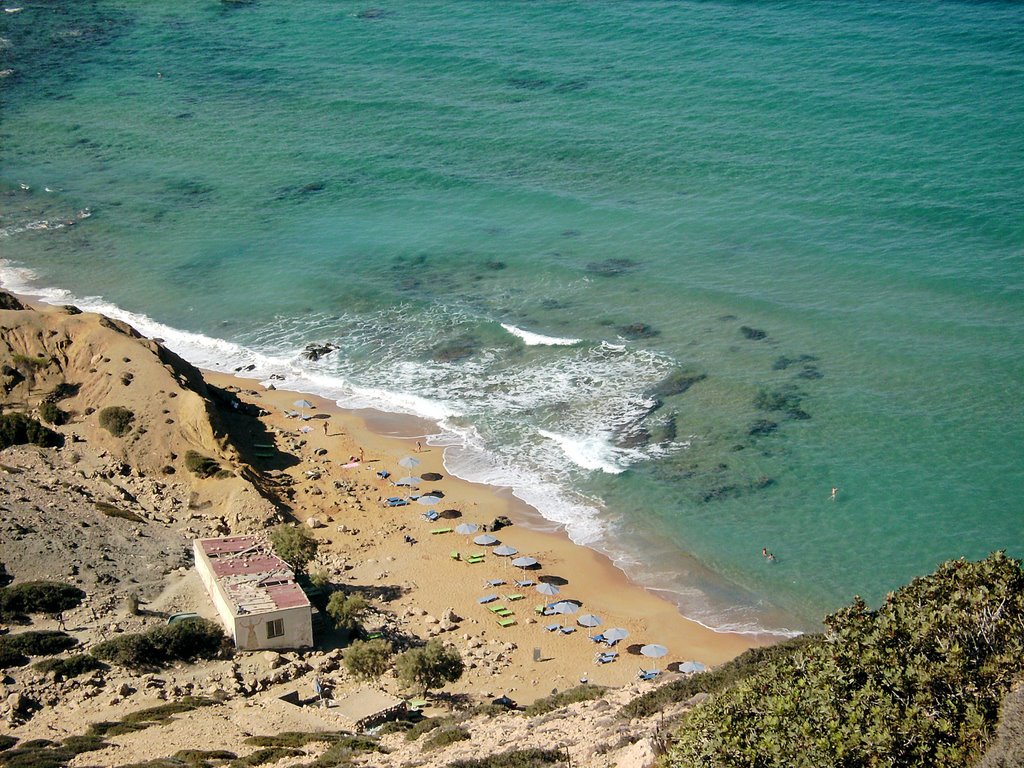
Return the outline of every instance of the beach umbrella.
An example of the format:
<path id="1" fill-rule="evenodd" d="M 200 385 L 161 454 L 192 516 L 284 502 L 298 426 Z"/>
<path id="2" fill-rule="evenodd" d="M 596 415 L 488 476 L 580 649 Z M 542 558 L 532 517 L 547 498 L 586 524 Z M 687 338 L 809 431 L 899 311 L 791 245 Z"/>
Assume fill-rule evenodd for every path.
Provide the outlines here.
<path id="1" fill-rule="evenodd" d="M 403 467 L 411 469 L 417 466 L 421 463 L 420 460 L 410 456 L 407 456 L 399 460 L 398 464 Z"/>
<path id="2" fill-rule="evenodd" d="M 456 519 L 461 518 L 462 514 L 459 510 L 453 509 L 445 509 L 440 513 L 440 517 L 447 519 Z"/>
<path id="3" fill-rule="evenodd" d="M 549 607 L 549 612 L 560 614 L 571 614 L 575 613 L 579 610 L 579 606 L 570 602 L 563 601 L 554 604 Z"/>
<path id="4" fill-rule="evenodd" d="M 599 626 L 604 622 L 597 616 L 592 614 L 586 614 L 577 618 L 577 624 L 584 627 L 591 628 Z"/>
<path id="5" fill-rule="evenodd" d="M 311 402 L 305 399 L 301 399 L 294 402 L 293 406 L 297 408 L 301 411 L 308 409 L 311 409 L 315 407 L 314 403 Z"/>
<path id="6" fill-rule="evenodd" d="M 457 534 L 466 535 L 473 534 L 478 530 L 479 526 L 475 524 L 471 523 L 464 523 L 456 526 L 455 531 Z"/>
<path id="7" fill-rule="evenodd" d="M 548 596 L 553 596 L 559 594 L 560 590 L 558 587 L 547 583 L 541 583 L 535 588 L 538 593 Z"/>
<path id="8" fill-rule="evenodd" d="M 496 547 L 493 551 L 493 554 L 502 557 L 509 557 L 518 554 L 518 550 L 511 546 L 504 545 Z"/>
<path id="9" fill-rule="evenodd" d="M 535 566 L 539 564 L 537 560 L 531 557 L 521 557 L 512 561 L 512 565 L 521 568 L 527 568 Z"/>
<path id="10" fill-rule="evenodd" d="M 438 481 L 444 478 L 440 473 L 434 472 L 427 472 L 422 474 L 422 479 L 429 481 Z"/>
<path id="11" fill-rule="evenodd" d="M 498 539 L 492 535 L 488 534 L 483 534 L 474 538 L 474 543 L 481 546 L 490 546 L 498 543 Z"/>
<path id="12" fill-rule="evenodd" d="M 629 636 L 629 632 L 623 628 L 613 628 L 608 630 L 607 630 L 602 633 L 605 639 L 612 642 L 621 641 Z"/>
<path id="13" fill-rule="evenodd" d="M 418 477 L 410 476 L 399 479 L 395 483 L 396 486 L 414 486 L 419 484 L 422 479 Z"/>
<path id="14" fill-rule="evenodd" d="M 648 644 L 641 647 L 640 652 L 642 655 L 653 658 L 660 658 L 668 654 L 668 648 L 659 644 Z"/>
<path id="15" fill-rule="evenodd" d="M 441 500 L 439 497 L 432 495 L 424 495 L 415 500 L 420 504 L 429 506 L 437 504 Z"/>
<path id="16" fill-rule="evenodd" d="M 678 664 L 677 669 L 679 672 L 688 674 L 693 673 L 697 673 L 706 671 L 707 667 L 702 663 L 695 661 L 689 661 Z"/>

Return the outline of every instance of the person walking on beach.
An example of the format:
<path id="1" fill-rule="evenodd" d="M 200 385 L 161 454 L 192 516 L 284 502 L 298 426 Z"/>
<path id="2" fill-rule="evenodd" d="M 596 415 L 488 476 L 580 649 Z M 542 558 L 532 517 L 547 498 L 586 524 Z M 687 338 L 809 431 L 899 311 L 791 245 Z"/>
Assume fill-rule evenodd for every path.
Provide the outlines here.
<path id="1" fill-rule="evenodd" d="M 415 443 L 417 453 L 422 451 L 422 446 L 420 441 L 416 441 L 416 445 Z"/>
<path id="2" fill-rule="evenodd" d="M 328 434 L 328 426 L 327 421 L 324 421 L 323 426 L 323 432 L 326 437 Z"/>

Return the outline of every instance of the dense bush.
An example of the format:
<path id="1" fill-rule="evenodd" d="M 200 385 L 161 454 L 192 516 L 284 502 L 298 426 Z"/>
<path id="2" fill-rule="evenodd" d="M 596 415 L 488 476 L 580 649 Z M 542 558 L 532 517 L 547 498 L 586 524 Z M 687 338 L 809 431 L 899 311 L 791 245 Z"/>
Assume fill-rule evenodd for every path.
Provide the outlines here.
<path id="1" fill-rule="evenodd" d="M 734 659 L 712 670 L 674 680 L 649 691 L 624 705 L 618 714 L 629 719 L 647 717 L 661 711 L 671 704 L 686 701 L 698 693 L 714 693 L 742 680 L 760 670 L 767 662 L 788 656 L 807 645 L 821 640 L 821 634 L 799 636 L 774 645 L 749 649 Z"/>
<path id="2" fill-rule="evenodd" d="M 86 593 L 74 586 L 58 582 L 42 581 L 30 581 L 17 584 L 0 589 L 0 617 L 9 614 L 13 615 L 24 614 L 57 614 L 74 608 L 80 605 Z"/>
<path id="3" fill-rule="evenodd" d="M 602 686 L 587 684 L 582 684 L 572 688 L 535 701 L 524 709 L 524 713 L 528 716 L 541 715 L 571 704 L 594 699 L 599 697 L 605 692 L 606 688 Z"/>
<path id="4" fill-rule="evenodd" d="M 57 433 L 44 426 L 39 422 L 21 413 L 0 414 L 0 450 L 15 445 L 31 444 L 43 447 L 57 447 L 63 444 L 63 438 Z"/>
<path id="5" fill-rule="evenodd" d="M 49 630 L 40 630 L 0 636 L 0 652 L 16 653 L 28 656 L 42 656 L 58 654 L 77 645 L 77 640 L 65 632 Z"/>
<path id="6" fill-rule="evenodd" d="M 358 595 L 348 595 L 339 591 L 332 594 L 327 604 L 326 611 L 333 621 L 336 627 L 353 634 L 361 628 L 360 622 L 369 607 L 368 600 Z"/>
<path id="7" fill-rule="evenodd" d="M 188 450 L 185 454 L 184 459 L 185 465 L 188 470 L 194 474 L 202 478 L 207 478 L 216 475 L 221 469 L 220 464 L 214 459 L 193 450 Z"/>
<path id="8" fill-rule="evenodd" d="M 60 680 L 73 678 L 86 673 L 107 668 L 105 664 L 89 654 L 76 654 L 69 657 L 44 659 L 33 665 L 35 669 L 43 673 L 53 673 L 56 678 Z"/>
<path id="9" fill-rule="evenodd" d="M 172 625 L 159 626 L 142 633 L 121 635 L 93 646 L 91 653 L 98 658 L 131 668 L 143 668 L 153 666 L 162 666 L 177 660 L 190 661 L 200 658 L 213 658 L 219 653 L 225 640 L 225 635 L 219 625 L 201 618 L 185 619 Z"/>
<path id="10" fill-rule="evenodd" d="M 472 737 L 467 729 L 460 727 L 444 727 L 436 730 L 423 744 L 423 749 L 439 749 L 461 741 L 468 740 Z"/>
<path id="11" fill-rule="evenodd" d="M 548 768 L 552 765 L 564 762 L 566 758 L 566 754 L 560 750 L 526 749 L 522 750 L 514 750 L 481 758 L 452 761 L 447 768 Z"/>
<path id="12" fill-rule="evenodd" d="M 98 417 L 100 426 L 116 437 L 121 437 L 125 435 L 130 431 L 134 418 L 134 413 L 128 409 L 120 406 L 111 406 L 101 410 Z"/>
<path id="13" fill-rule="evenodd" d="M 444 644 L 438 640 L 429 640 L 425 647 L 411 649 L 399 656 L 396 662 L 396 669 L 399 678 L 406 686 L 422 688 L 424 695 L 430 688 L 440 688 L 447 682 L 452 682 L 460 678 L 464 670 L 464 663 L 456 648 Z"/>
<path id="14" fill-rule="evenodd" d="M 68 414 L 60 409 L 55 403 L 49 401 L 45 401 L 40 404 L 38 409 L 41 419 L 46 422 L 53 425 L 58 426 L 65 424 L 68 420 Z"/>
<path id="15" fill-rule="evenodd" d="M 1024 671 L 1024 577 L 1020 562 L 997 552 L 981 562 L 949 561 L 936 571 L 889 595 L 884 604 L 872 612 L 860 599 L 826 619 L 828 635 L 766 665 L 763 669 L 694 708 L 677 734 L 666 763 L 672 766 L 864 766 L 879 765 L 959 768 L 976 762 L 995 724 L 998 708 L 1013 679 Z"/>
<path id="16" fill-rule="evenodd" d="M 390 667 L 393 656 L 391 644 L 381 638 L 368 641 L 356 641 L 345 651 L 344 663 L 347 670 L 358 679 L 369 680 L 377 678 L 384 674 Z"/>
<path id="17" fill-rule="evenodd" d="M 269 535 L 269 539 L 276 554 L 293 568 L 297 575 L 305 572 L 306 565 L 315 558 L 318 548 L 318 541 L 304 528 L 293 527 L 284 523 L 273 528 Z"/>

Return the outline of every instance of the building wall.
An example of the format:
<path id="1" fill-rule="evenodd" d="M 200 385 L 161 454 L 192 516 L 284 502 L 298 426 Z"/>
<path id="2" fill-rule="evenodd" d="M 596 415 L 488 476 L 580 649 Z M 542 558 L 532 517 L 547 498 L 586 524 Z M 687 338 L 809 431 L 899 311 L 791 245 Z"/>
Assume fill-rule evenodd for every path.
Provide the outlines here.
<path id="1" fill-rule="evenodd" d="M 193 544 L 196 568 L 204 585 L 214 604 L 227 632 L 231 635 L 236 647 L 244 650 L 312 647 L 313 643 L 311 606 L 300 606 L 255 614 L 235 615 L 235 607 L 220 582 L 216 579 L 210 562 L 197 539 Z M 274 619 L 282 619 L 284 635 L 268 639 L 266 624 Z"/>

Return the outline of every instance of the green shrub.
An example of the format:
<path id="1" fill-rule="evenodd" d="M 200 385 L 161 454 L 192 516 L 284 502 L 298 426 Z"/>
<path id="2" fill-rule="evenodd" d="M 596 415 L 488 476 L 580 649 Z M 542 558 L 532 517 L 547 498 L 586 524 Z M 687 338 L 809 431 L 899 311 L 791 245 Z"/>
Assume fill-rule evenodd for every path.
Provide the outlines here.
<path id="1" fill-rule="evenodd" d="M 31 444 L 43 447 L 59 447 L 63 442 L 63 438 L 57 433 L 43 425 L 39 422 L 23 414 L 17 413 L 0 415 L 0 450 L 15 445 Z"/>
<path id="2" fill-rule="evenodd" d="M 93 671 L 107 669 L 106 665 L 93 656 L 86 654 L 76 654 L 69 657 L 43 659 L 32 666 L 37 670 L 43 673 L 53 673 L 58 680 L 70 679 Z"/>
<path id="3" fill-rule="evenodd" d="M 369 680 L 377 678 L 384 674 L 390 667 L 393 656 L 391 644 L 381 638 L 368 641 L 356 641 L 345 651 L 344 664 L 347 670 L 358 679 Z"/>
<path id="4" fill-rule="evenodd" d="M 358 595 L 347 595 L 343 592 L 339 591 L 332 594 L 327 604 L 326 611 L 333 621 L 336 627 L 352 634 L 361 628 L 360 622 L 369 607 L 368 600 Z"/>
<path id="5" fill-rule="evenodd" d="M 35 740 L 31 742 L 25 742 L 17 747 L 3 753 L 0 757 L 5 768 L 65 768 L 74 757 L 76 753 L 69 749 L 44 740 Z"/>
<path id="6" fill-rule="evenodd" d="M 198 658 L 213 658 L 219 653 L 225 640 L 225 635 L 219 625 L 201 618 L 190 618 L 171 625 L 158 626 L 144 633 L 126 634 L 97 644 L 89 651 L 96 657 L 130 668 L 145 668 L 155 666 L 163 666 L 173 661 L 191 661 Z"/>
<path id="7" fill-rule="evenodd" d="M 108 517 L 111 517 L 139 523 L 145 522 L 144 519 L 129 510 L 124 510 L 110 503 L 99 501 L 101 502 L 93 502 L 96 509 Z"/>
<path id="8" fill-rule="evenodd" d="M 422 688 L 424 695 L 430 688 L 440 688 L 447 682 L 452 682 L 460 678 L 465 668 L 460 654 L 454 647 L 446 645 L 438 640 L 429 640 L 425 647 L 411 649 L 400 655 L 396 661 L 396 670 L 400 679 L 406 686 Z"/>
<path id="9" fill-rule="evenodd" d="M 103 409 L 98 413 L 99 425 L 105 429 L 111 434 L 116 437 L 121 437 L 125 435 L 130 431 L 134 418 L 134 413 L 128 409 L 120 406 L 112 406 Z"/>
<path id="10" fill-rule="evenodd" d="M 171 758 L 191 765 L 204 763 L 209 760 L 231 760 L 237 757 L 235 753 L 224 750 L 209 750 L 187 749 L 177 751 Z"/>
<path id="11" fill-rule="evenodd" d="M 526 749 L 522 750 L 514 750 L 476 759 L 459 760 L 451 762 L 447 768 L 545 768 L 565 761 L 565 753 L 559 750 Z"/>
<path id="12" fill-rule="evenodd" d="M 174 715 L 219 703 L 212 698 L 188 696 L 179 700 L 129 713 L 119 722 L 106 721 L 90 724 L 87 734 L 94 737 L 117 736 L 136 732 L 168 722 Z"/>
<path id="13" fill-rule="evenodd" d="M 256 735 L 248 737 L 244 740 L 244 744 L 260 747 L 302 747 L 309 743 L 326 742 L 332 742 L 341 737 L 341 733 L 329 732 L 309 732 L 288 731 L 273 735 L 266 735 L 262 736 Z"/>
<path id="14" fill-rule="evenodd" d="M 756 765 L 763 767 L 805 765 L 962 767 L 974 763 L 994 727 L 1000 701 L 1024 669 L 1024 576 L 1020 562 L 997 552 L 981 562 L 950 561 L 887 597 L 884 604 L 872 612 L 861 599 L 825 619 L 828 634 L 788 655 L 768 661 L 762 669 L 696 706 L 686 718 L 666 759 L 667 766 Z"/>
<path id="15" fill-rule="evenodd" d="M 575 687 L 535 701 L 524 709 L 524 713 L 528 716 L 534 716 L 544 714 L 571 704 L 594 699 L 600 697 L 607 689 L 602 686 L 587 684 L 582 684 Z"/>
<path id="16" fill-rule="evenodd" d="M 269 535 L 270 542 L 276 554 L 293 568 L 296 574 L 303 574 L 307 565 L 316 555 L 319 543 L 306 529 L 282 524 L 273 528 Z"/>
<path id="17" fill-rule="evenodd" d="M 46 401 L 39 404 L 38 412 L 42 420 L 52 425 L 59 426 L 67 423 L 69 415 L 52 402 Z"/>
<path id="18" fill-rule="evenodd" d="M 77 640 L 65 632 L 46 630 L 41 630 L 0 636 L 0 650 L 5 650 L 30 656 L 49 655 L 60 653 L 77 645 Z"/>
<path id="19" fill-rule="evenodd" d="M 407 730 L 405 738 L 409 741 L 415 741 L 423 735 L 437 728 L 448 725 L 453 725 L 461 721 L 461 718 L 452 716 L 442 717 L 424 718 Z"/>
<path id="20" fill-rule="evenodd" d="M 759 671 L 766 663 L 789 656 L 809 644 L 818 642 L 823 638 L 819 633 L 799 636 L 774 645 L 749 649 L 735 658 L 712 670 L 684 677 L 662 685 L 647 692 L 623 706 L 619 712 L 620 716 L 628 719 L 648 717 L 661 711 L 672 704 L 689 700 L 698 693 L 714 693 L 742 680 Z"/>
<path id="21" fill-rule="evenodd" d="M 42 581 L 30 581 L 16 584 L 0 589 L 0 617 L 9 614 L 58 614 L 64 611 L 73 609 L 80 605 L 85 596 L 85 592 L 74 586 L 58 582 Z"/>
<path id="22" fill-rule="evenodd" d="M 95 735 L 75 735 L 67 738 L 62 742 L 63 746 L 76 754 L 103 749 L 111 745 Z"/>
<path id="23" fill-rule="evenodd" d="M 15 745 L 19 740 L 15 737 L 3 734 L 0 734 L 0 752 L 8 749 Z"/>
<path id="24" fill-rule="evenodd" d="M 218 474 L 221 470 L 219 463 L 214 459 L 192 450 L 189 450 L 185 453 L 184 460 L 186 468 L 194 474 L 202 478 L 208 478 Z"/>
<path id="25" fill-rule="evenodd" d="M 304 750 L 285 747 L 269 747 L 257 751 L 245 757 L 239 758 L 233 761 L 228 765 L 232 768 L 244 768 L 248 766 L 257 766 L 277 762 L 287 757 L 296 757 L 305 755 Z"/>
<path id="26" fill-rule="evenodd" d="M 51 403 L 56 403 L 60 401 L 77 395 L 82 385 L 75 383 L 61 382 L 45 397 L 45 401 Z"/>
<path id="27" fill-rule="evenodd" d="M 4 645 L 0 645 L 0 669 L 20 667 L 28 664 L 29 658 L 24 654 L 14 649 L 5 647 Z"/>
<path id="28" fill-rule="evenodd" d="M 458 742 L 471 739 L 471 735 L 468 730 L 462 727 L 447 727 L 437 729 L 435 733 L 426 740 L 423 745 L 423 749 L 439 749 Z"/>
<path id="29" fill-rule="evenodd" d="M 49 366 L 53 360 L 52 357 L 36 356 L 30 356 L 16 353 L 12 355 L 12 359 L 16 366 L 26 369 L 33 370 L 41 369 Z"/>

